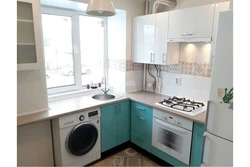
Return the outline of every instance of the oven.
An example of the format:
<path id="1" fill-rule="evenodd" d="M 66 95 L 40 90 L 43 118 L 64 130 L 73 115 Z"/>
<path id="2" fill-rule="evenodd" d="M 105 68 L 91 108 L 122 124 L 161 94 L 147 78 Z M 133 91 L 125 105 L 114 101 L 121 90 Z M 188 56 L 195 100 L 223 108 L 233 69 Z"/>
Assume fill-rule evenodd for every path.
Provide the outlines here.
<path id="1" fill-rule="evenodd" d="M 191 146 L 192 132 L 192 126 L 193 122 L 189 120 L 187 120 L 181 117 L 177 116 L 161 111 L 154 109 L 153 125 L 152 146 L 156 148 L 186 164 L 189 165 L 190 153 Z"/>

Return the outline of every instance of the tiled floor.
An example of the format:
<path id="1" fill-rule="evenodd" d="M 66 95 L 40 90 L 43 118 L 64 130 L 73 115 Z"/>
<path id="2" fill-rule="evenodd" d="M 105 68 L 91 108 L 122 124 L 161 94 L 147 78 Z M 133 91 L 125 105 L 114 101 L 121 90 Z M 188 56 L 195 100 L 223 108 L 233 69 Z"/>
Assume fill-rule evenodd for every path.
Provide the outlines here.
<path id="1" fill-rule="evenodd" d="M 106 158 L 102 160 L 100 160 L 90 165 L 94 167 L 95 166 L 160 166 L 146 157 L 135 151 L 134 149 L 130 148 L 126 148 L 119 152 Z"/>

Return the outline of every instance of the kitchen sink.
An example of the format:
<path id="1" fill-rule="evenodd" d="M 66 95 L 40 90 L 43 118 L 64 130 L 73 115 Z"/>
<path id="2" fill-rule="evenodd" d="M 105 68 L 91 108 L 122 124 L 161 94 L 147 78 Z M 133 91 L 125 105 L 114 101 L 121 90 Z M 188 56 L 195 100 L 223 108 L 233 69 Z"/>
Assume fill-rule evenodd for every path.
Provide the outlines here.
<path id="1" fill-rule="evenodd" d="M 93 99 L 102 100 L 108 100 L 113 99 L 116 97 L 114 95 L 108 94 L 99 94 L 92 96 Z"/>
<path id="2" fill-rule="evenodd" d="M 108 100 L 119 98 L 123 96 L 122 94 L 113 93 L 109 93 L 105 94 L 103 93 L 99 93 L 92 96 L 93 100 L 94 99 L 103 101 Z"/>

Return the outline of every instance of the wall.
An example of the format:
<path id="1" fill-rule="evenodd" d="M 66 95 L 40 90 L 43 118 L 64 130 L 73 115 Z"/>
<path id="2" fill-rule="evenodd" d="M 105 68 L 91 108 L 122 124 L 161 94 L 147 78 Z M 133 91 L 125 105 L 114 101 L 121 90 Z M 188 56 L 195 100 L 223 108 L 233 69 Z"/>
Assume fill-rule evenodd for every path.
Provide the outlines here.
<path id="1" fill-rule="evenodd" d="M 162 72 L 162 89 L 160 93 L 163 94 L 173 96 L 181 96 L 197 100 L 207 101 L 209 97 L 209 93 L 211 80 L 211 70 L 209 67 L 209 61 L 211 49 L 211 43 L 180 43 L 180 49 L 179 64 L 167 65 L 163 66 L 159 66 Z M 147 73 L 147 82 L 153 82 L 153 78 Z M 149 66 L 153 73 L 156 77 L 156 71 L 154 66 Z M 177 76 L 181 81 L 181 85 L 175 83 Z M 152 88 L 148 88 L 149 91 L 152 91 Z"/>
<path id="2" fill-rule="evenodd" d="M 41 122 L 27 125 L 21 126 L 17 128 L 17 165 L 20 166 L 53 166 L 54 164 L 53 157 L 51 132 L 50 121 L 45 121 Z"/>

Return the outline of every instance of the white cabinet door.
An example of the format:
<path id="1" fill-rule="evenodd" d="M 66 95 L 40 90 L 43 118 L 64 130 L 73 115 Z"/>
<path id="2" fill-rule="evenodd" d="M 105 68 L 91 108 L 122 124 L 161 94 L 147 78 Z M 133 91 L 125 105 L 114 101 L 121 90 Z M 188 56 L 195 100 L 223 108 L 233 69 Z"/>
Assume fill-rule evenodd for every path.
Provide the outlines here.
<path id="1" fill-rule="evenodd" d="M 230 7 L 230 2 L 222 2 L 224 3 L 219 3 L 215 5 L 214 19 L 213 24 L 213 28 L 212 39 L 211 48 L 210 65 L 211 69 L 213 65 L 213 63 L 215 52 L 215 48 L 217 36 L 218 21 L 219 17 L 219 13 L 224 11 L 228 11 Z"/>
<path id="2" fill-rule="evenodd" d="M 135 17 L 133 21 L 133 61 L 135 62 L 151 64 L 154 62 L 154 54 L 155 34 L 155 15 L 153 14 L 151 15 L 142 16 L 138 17 Z"/>
<path id="3" fill-rule="evenodd" d="M 169 13 L 167 12 L 162 12 L 164 13 L 160 13 L 156 14 L 156 18 L 155 37 L 155 48 L 154 63 L 157 64 L 166 64 L 167 47 L 168 23 L 168 19 Z"/>
<path id="4" fill-rule="evenodd" d="M 197 7 L 196 7 L 185 9 L 177 10 L 169 12 L 169 29 L 168 38 L 172 39 L 181 38 L 191 38 L 189 37 L 196 38 L 211 38 L 212 36 L 213 19 L 214 11 L 214 4 L 210 5 L 208 5 Z"/>
<path id="5" fill-rule="evenodd" d="M 200 166 L 233 166 L 233 142 L 220 138 L 209 133 L 205 133 L 205 135 L 203 155 L 202 165 Z"/>

